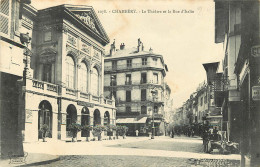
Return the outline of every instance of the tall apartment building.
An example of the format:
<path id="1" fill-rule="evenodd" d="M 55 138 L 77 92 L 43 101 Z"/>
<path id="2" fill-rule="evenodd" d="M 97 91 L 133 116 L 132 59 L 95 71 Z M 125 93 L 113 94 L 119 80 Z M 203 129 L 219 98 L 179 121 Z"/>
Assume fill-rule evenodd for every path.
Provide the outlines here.
<path id="1" fill-rule="evenodd" d="M 31 1 L 1 0 L 1 29 L 1 67 L 1 148 L 2 154 L 6 153 L 5 146 L 9 150 L 16 147 L 15 143 L 19 134 L 23 134 L 23 140 L 27 142 L 38 141 L 41 137 L 39 130 L 44 124 L 48 125 L 49 129 L 48 137 L 54 140 L 66 140 L 72 137 L 68 128 L 70 124 L 75 123 L 83 125 L 95 125 L 100 124 L 104 125 L 115 124 L 116 109 L 113 101 L 103 97 L 104 73 L 104 46 L 109 43 L 109 39 L 92 7 L 88 6 L 63 5 L 52 7 L 46 9 L 38 10 L 28 4 Z M 84 131 L 78 134 L 77 139 L 83 139 L 88 135 Z M 9 141 L 15 141 L 8 145 Z"/>
<path id="2" fill-rule="evenodd" d="M 139 130 L 140 134 L 146 135 L 150 130 L 153 116 L 156 128 L 156 135 L 163 134 L 165 126 L 163 122 L 164 110 L 164 93 L 165 89 L 164 78 L 168 70 L 162 55 L 153 53 L 152 48 L 148 51 L 144 51 L 144 46 L 140 39 L 138 39 L 138 46 L 130 49 L 126 49 L 124 44 L 122 43 L 119 50 L 116 50 L 115 43 L 111 44 L 110 54 L 105 57 L 105 68 L 104 97 L 114 97 L 116 101 L 117 113 L 117 124 L 125 125 L 129 127 L 128 135 L 133 135 L 135 130 Z M 154 90 L 156 92 L 154 95 L 150 92 Z"/>

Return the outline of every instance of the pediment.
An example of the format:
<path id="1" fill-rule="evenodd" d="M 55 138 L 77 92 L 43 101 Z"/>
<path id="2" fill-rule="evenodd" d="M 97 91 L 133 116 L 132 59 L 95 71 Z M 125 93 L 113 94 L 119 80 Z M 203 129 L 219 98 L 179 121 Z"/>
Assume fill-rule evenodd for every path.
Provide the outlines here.
<path id="1" fill-rule="evenodd" d="M 48 48 L 47 48 L 43 50 L 38 54 L 41 56 L 45 56 L 48 55 L 46 56 L 51 55 L 56 55 L 57 53 L 54 49 Z"/>
<path id="2" fill-rule="evenodd" d="M 109 39 L 100 22 L 94 10 L 91 6 L 78 6 L 66 5 L 65 7 L 71 12 L 80 20 L 88 27 L 96 33 L 106 39 Z"/>

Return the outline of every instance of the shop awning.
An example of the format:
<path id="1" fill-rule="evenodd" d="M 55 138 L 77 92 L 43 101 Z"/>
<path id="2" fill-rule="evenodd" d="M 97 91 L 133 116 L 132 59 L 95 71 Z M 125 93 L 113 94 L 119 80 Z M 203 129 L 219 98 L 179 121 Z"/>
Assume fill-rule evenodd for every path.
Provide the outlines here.
<path id="1" fill-rule="evenodd" d="M 221 119 L 223 116 L 221 115 L 216 115 L 214 116 L 207 116 L 208 119 L 217 118 Z"/>
<path id="2" fill-rule="evenodd" d="M 154 123 L 161 123 L 163 121 L 159 120 L 154 120 Z M 153 122 L 153 120 L 150 121 Z"/>
<path id="3" fill-rule="evenodd" d="M 142 124 L 146 123 L 147 117 L 142 117 L 141 119 L 133 118 L 118 118 L 116 121 L 117 124 L 133 124 L 144 123 Z"/>

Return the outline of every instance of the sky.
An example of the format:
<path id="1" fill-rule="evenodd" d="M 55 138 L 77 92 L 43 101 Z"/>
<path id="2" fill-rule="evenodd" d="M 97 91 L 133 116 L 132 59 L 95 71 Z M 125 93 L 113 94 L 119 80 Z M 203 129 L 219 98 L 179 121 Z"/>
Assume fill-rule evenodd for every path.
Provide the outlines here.
<path id="1" fill-rule="evenodd" d="M 191 93 L 195 91 L 199 84 L 206 80 L 206 73 L 202 65 L 204 63 L 221 61 L 223 44 L 214 44 L 214 0 L 131 0 L 118 0 L 114 1 L 110 0 L 32 0 L 31 5 L 37 9 L 41 9 L 53 6 L 64 4 L 82 5 L 93 6 L 96 13 L 111 42 L 115 39 L 117 49 L 121 43 L 125 43 L 126 48 L 136 47 L 138 38 L 140 38 L 144 45 L 144 50 L 149 50 L 150 46 L 154 53 L 161 54 L 164 58 L 169 70 L 166 76 L 165 80 L 171 88 L 171 96 L 173 99 L 173 108 L 180 107 L 189 98 Z M 136 10 L 137 13 L 113 13 L 117 10 Z M 111 44 L 108 44 L 105 50 L 109 50 Z M 148 12 L 156 10 L 156 13 Z M 160 12 L 166 11 L 166 13 L 157 13 Z M 103 14 L 101 11 L 107 11 Z"/>

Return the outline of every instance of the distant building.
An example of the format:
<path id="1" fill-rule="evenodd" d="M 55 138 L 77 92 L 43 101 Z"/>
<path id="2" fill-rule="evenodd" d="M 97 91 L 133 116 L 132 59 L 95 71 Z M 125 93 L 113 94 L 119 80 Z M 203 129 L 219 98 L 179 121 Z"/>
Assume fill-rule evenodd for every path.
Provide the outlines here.
<path id="1" fill-rule="evenodd" d="M 163 134 L 164 132 L 164 114 L 165 90 L 169 91 L 164 82 L 164 78 L 168 70 L 162 55 L 153 53 L 152 48 L 148 51 L 144 51 L 144 46 L 139 38 L 137 47 L 126 49 L 124 43 L 121 44 L 119 50 L 116 49 L 115 42 L 111 45 L 110 53 L 105 58 L 105 67 L 104 71 L 105 75 L 104 89 L 104 96 L 108 98 L 113 96 L 116 100 L 117 114 L 117 124 L 121 125 L 125 125 L 129 127 L 128 135 L 133 135 L 136 129 L 138 129 L 141 135 L 147 135 L 147 133 L 151 131 L 152 118 L 154 115 L 154 121 L 156 128 L 156 135 Z M 157 90 L 157 92 L 153 97 L 151 91 Z"/>
<path id="2" fill-rule="evenodd" d="M 208 93 L 207 84 L 203 83 L 198 87 L 197 92 L 197 109 L 198 107 L 197 112 L 197 122 L 199 123 L 203 123 L 203 122 L 208 114 L 209 108 L 209 102 L 208 98 L 209 100 Z"/>

